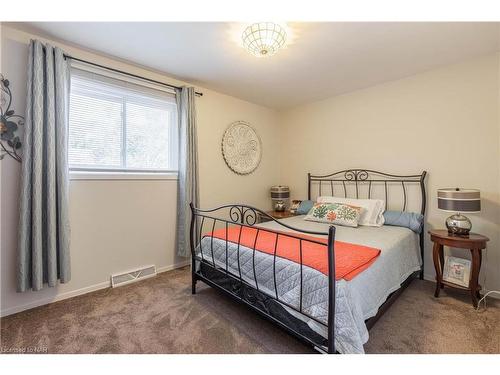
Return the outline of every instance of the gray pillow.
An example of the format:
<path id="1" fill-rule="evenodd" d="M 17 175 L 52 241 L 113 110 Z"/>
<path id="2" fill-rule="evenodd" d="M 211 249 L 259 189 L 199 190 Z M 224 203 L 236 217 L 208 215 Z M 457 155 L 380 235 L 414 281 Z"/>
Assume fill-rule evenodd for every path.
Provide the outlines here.
<path id="1" fill-rule="evenodd" d="M 385 225 L 397 226 L 409 228 L 416 233 L 420 234 L 422 230 L 424 217 L 422 214 L 409 212 L 391 211 L 385 211 L 383 215 L 385 220 Z"/>
<path id="2" fill-rule="evenodd" d="M 314 204 L 314 202 L 310 200 L 305 200 L 301 202 L 296 212 L 297 215 L 307 215 L 313 206 Z"/>

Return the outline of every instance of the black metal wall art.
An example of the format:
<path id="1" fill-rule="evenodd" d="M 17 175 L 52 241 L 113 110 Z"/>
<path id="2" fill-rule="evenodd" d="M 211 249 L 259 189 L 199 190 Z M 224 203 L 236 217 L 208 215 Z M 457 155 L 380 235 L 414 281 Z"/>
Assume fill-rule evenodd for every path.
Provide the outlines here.
<path id="1" fill-rule="evenodd" d="M 12 109 L 12 95 L 10 87 L 10 81 L 0 74 L 0 141 L 1 148 L 0 151 L 0 161 L 7 155 L 11 157 L 16 161 L 21 162 L 21 157 L 18 153 L 21 147 L 21 142 L 17 133 L 20 126 L 24 125 L 24 117 L 15 113 L 14 109 Z"/>

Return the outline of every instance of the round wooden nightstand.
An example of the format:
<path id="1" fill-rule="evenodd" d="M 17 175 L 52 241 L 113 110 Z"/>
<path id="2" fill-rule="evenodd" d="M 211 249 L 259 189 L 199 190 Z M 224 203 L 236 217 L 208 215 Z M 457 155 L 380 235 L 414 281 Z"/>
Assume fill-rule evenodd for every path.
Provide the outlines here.
<path id="1" fill-rule="evenodd" d="M 296 216 L 296 214 L 289 211 L 290 210 L 287 210 L 283 211 L 267 211 L 266 213 L 267 215 L 264 215 L 259 214 L 259 220 L 257 220 L 261 223 L 266 222 L 272 220 L 267 216 L 268 215 L 269 215 L 276 219 L 283 219 L 291 217 Z"/>
<path id="2" fill-rule="evenodd" d="M 466 237 L 460 236 L 450 235 L 447 230 L 430 230 L 429 233 L 433 242 L 433 257 L 436 274 L 436 284 L 435 297 L 439 297 L 440 290 L 445 286 L 463 290 L 470 291 L 472 299 L 473 306 L 477 307 L 479 295 L 481 288 L 478 282 L 482 259 L 482 250 L 486 248 L 486 244 L 489 239 L 479 234 L 473 233 Z M 447 281 L 443 280 L 443 273 L 444 261 L 443 246 L 466 249 L 470 249 L 472 256 L 471 275 L 468 287 L 461 286 Z"/>

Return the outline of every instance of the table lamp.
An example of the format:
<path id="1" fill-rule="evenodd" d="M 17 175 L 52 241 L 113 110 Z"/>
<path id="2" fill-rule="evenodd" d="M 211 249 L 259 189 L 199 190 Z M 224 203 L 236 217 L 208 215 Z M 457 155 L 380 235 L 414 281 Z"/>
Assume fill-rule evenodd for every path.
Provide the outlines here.
<path id="1" fill-rule="evenodd" d="M 270 190 L 271 199 L 273 202 L 273 209 L 278 212 L 282 212 L 286 210 L 286 205 L 285 201 L 289 199 L 290 197 L 290 190 L 288 186 L 283 186 L 280 185 L 276 186 L 272 186 Z"/>
<path id="2" fill-rule="evenodd" d="M 472 226 L 471 221 L 465 216 L 460 213 L 466 212 L 480 212 L 481 208 L 480 191 L 475 189 L 447 188 L 437 189 L 438 209 L 449 212 L 453 212 L 456 213 L 446 219 L 446 224 L 449 234 L 461 236 L 468 236 Z"/>

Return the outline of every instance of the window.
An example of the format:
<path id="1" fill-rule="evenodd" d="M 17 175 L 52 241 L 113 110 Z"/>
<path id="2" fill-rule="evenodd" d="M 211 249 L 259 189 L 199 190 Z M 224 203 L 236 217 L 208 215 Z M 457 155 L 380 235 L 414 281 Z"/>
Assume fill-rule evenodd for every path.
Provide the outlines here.
<path id="1" fill-rule="evenodd" d="M 69 129 L 69 142 L 68 153 L 70 170 L 77 171 L 148 172 L 171 172 L 177 170 L 177 109 L 174 94 L 160 89 L 74 68 L 72 68 L 70 100 Z"/>

